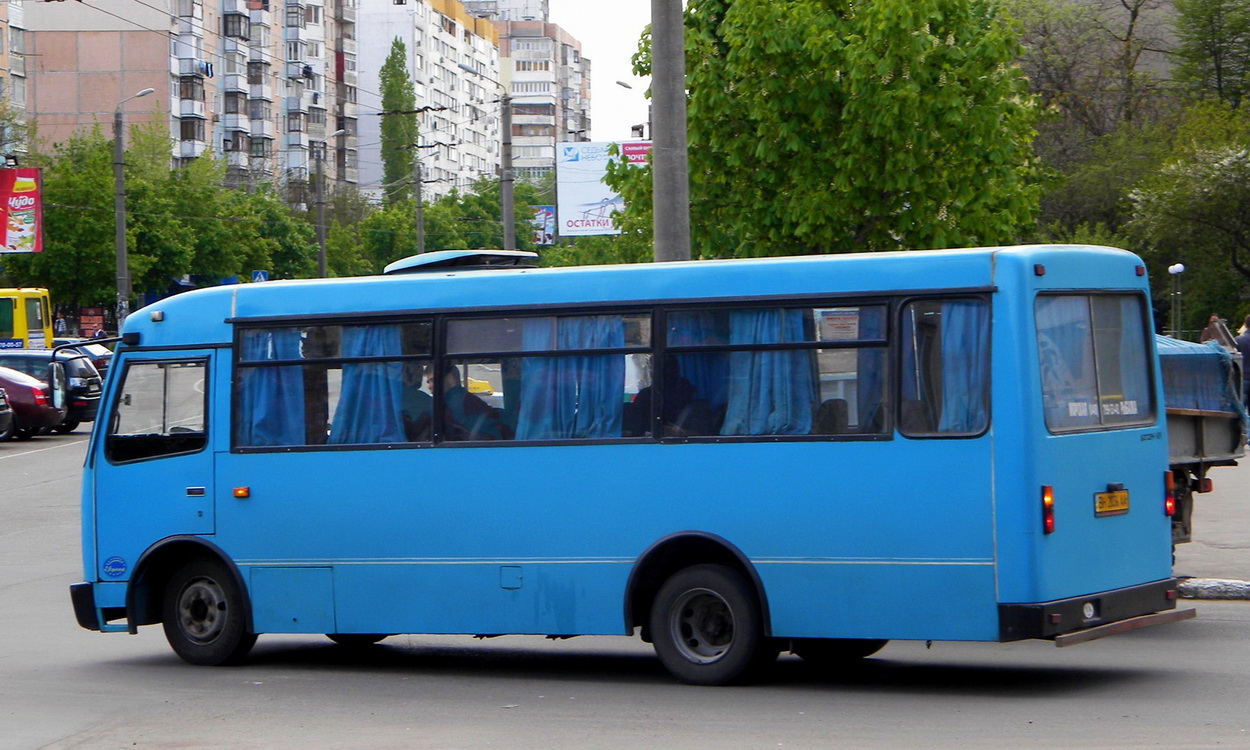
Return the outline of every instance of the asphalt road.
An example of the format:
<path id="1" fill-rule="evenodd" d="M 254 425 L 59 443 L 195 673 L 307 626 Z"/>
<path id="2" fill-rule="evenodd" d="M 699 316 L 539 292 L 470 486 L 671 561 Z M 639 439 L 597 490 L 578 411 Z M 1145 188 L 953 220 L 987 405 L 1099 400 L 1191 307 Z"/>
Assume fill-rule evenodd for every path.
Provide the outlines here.
<path id="1" fill-rule="evenodd" d="M 91 633 L 75 625 L 66 588 L 81 577 L 78 537 L 78 485 L 84 434 L 0 445 L 0 748 L 624 748 L 1033 747 L 1250 747 L 1250 647 L 1250 602 L 1185 602 L 1200 609 L 1198 619 L 1061 649 L 1040 641 L 1012 644 L 892 643 L 858 670 L 823 675 L 794 658 L 781 659 L 765 684 L 742 688 L 696 688 L 674 684 L 645 644 L 626 638 L 583 638 L 559 642 L 517 636 L 481 642 L 462 637 L 394 637 L 363 653 L 345 651 L 316 636 L 262 636 L 248 664 L 233 669 L 185 666 L 167 647 L 159 627 L 146 627 L 136 636 Z"/>

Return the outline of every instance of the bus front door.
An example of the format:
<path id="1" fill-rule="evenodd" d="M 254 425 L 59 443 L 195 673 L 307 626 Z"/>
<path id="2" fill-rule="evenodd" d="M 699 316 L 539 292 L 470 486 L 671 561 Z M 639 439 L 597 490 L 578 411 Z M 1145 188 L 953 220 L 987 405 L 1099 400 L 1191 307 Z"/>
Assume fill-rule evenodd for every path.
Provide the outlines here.
<path id="1" fill-rule="evenodd" d="M 159 355 L 130 355 L 118 364 L 121 375 L 114 383 L 111 412 L 100 423 L 107 428 L 98 444 L 92 474 L 94 484 L 98 581 L 127 580 L 140 555 L 158 541 L 176 535 L 206 535 L 214 532 L 213 461 L 208 445 L 208 418 L 209 358 L 201 353 L 183 356 L 163 352 Z"/>

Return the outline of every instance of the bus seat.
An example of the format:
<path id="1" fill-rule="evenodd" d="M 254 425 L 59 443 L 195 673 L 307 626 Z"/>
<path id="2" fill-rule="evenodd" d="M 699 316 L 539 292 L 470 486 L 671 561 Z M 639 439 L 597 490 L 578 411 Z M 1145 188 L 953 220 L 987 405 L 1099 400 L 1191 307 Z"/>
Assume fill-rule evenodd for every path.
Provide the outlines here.
<path id="1" fill-rule="evenodd" d="M 811 434 L 820 434 L 827 435 L 846 434 L 850 432 L 849 423 L 849 407 L 846 399 L 828 399 L 821 403 L 814 414 Z"/>
<path id="2" fill-rule="evenodd" d="M 701 399 L 696 399 L 683 407 L 674 423 L 665 426 L 665 435 L 678 437 L 715 435 L 719 433 L 715 411 L 708 401 Z"/>

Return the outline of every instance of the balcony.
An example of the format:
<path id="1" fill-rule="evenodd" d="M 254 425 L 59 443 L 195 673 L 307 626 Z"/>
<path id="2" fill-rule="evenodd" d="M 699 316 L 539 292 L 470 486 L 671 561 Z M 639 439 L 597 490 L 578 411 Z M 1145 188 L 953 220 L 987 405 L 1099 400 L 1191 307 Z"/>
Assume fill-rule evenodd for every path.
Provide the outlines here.
<path id="1" fill-rule="evenodd" d="M 334 7 L 335 18 L 340 21 L 352 22 L 353 24 L 357 19 L 357 9 L 353 0 L 335 0 Z"/>
<path id="2" fill-rule="evenodd" d="M 193 158 L 201 156 L 208 148 L 208 144 L 203 141 L 179 141 L 177 148 L 176 155 L 181 158 Z"/>
<path id="3" fill-rule="evenodd" d="M 179 116 L 184 117 L 194 117 L 202 119 L 206 118 L 206 105 L 204 101 L 189 99 L 179 99 Z"/>
<path id="4" fill-rule="evenodd" d="M 249 167 L 250 155 L 244 151 L 226 151 L 225 158 L 227 167 L 240 168 L 245 168 Z"/>
<path id="5" fill-rule="evenodd" d="M 311 78 L 313 74 L 312 66 L 302 61 L 289 61 L 285 63 L 285 74 L 287 78 L 298 79 Z"/>
<path id="6" fill-rule="evenodd" d="M 276 134 L 276 128 L 273 122 L 269 120 L 250 120 L 249 134 L 254 138 L 262 137 L 270 139 L 274 138 Z"/>
<path id="7" fill-rule="evenodd" d="M 239 131 L 250 132 L 250 120 L 246 114 L 236 114 L 225 114 L 221 116 L 221 123 L 224 130 L 228 132 L 233 131 Z"/>
<path id="8" fill-rule="evenodd" d="M 267 82 L 262 84 L 251 84 L 249 87 L 249 99 L 263 99 L 269 101 L 274 101 L 274 87 Z"/>
<path id="9" fill-rule="evenodd" d="M 346 37 L 342 37 L 334 41 L 336 44 L 339 50 L 347 54 L 355 55 L 358 51 L 357 39 Z"/>
<path id="10" fill-rule="evenodd" d="M 249 87 L 247 80 L 246 75 L 238 73 L 229 73 L 224 76 L 223 89 L 227 92 L 249 92 Z"/>
<path id="11" fill-rule="evenodd" d="M 308 147 L 310 140 L 307 133 L 301 132 L 287 132 L 284 137 L 284 144 L 286 149 L 303 149 Z"/>
<path id="12" fill-rule="evenodd" d="M 284 102 L 284 109 L 288 112 L 307 112 L 308 107 L 303 96 L 286 96 Z"/>

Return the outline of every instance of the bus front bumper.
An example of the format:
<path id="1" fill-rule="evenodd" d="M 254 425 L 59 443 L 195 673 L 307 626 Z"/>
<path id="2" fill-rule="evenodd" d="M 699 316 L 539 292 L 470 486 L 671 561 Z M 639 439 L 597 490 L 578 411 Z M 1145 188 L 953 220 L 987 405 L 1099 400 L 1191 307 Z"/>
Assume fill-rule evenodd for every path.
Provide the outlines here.
<path id="1" fill-rule="evenodd" d="M 1197 615 L 1194 609 L 1176 610 L 1178 592 L 1175 578 L 1146 584 L 1054 601 L 1035 603 L 1004 603 L 998 605 L 1000 629 L 999 640 L 1003 642 L 1027 639 L 1052 639 L 1057 646 L 1068 646 L 1135 629 L 1189 619 Z"/>

